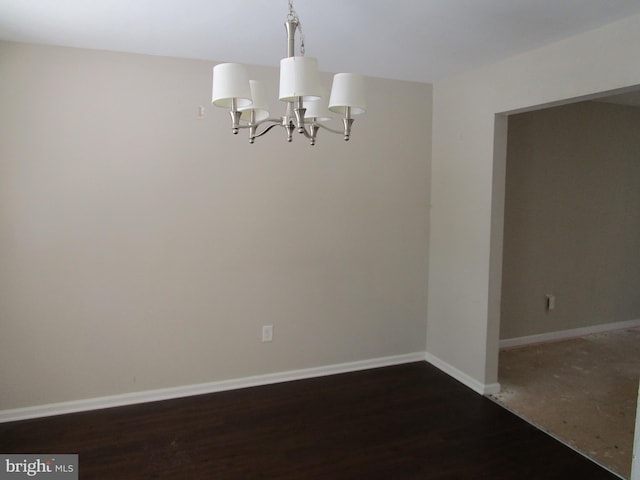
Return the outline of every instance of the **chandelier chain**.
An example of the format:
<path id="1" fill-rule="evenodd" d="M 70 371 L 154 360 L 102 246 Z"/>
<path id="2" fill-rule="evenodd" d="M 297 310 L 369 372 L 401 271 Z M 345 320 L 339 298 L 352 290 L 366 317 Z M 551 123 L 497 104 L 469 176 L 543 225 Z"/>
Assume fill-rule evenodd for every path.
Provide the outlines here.
<path id="1" fill-rule="evenodd" d="M 287 21 L 295 21 L 297 24 L 297 30 L 300 36 L 300 51 L 301 57 L 305 55 L 304 33 L 302 29 L 302 25 L 298 15 L 293 6 L 293 0 L 288 0 L 289 11 L 287 17 Z"/>

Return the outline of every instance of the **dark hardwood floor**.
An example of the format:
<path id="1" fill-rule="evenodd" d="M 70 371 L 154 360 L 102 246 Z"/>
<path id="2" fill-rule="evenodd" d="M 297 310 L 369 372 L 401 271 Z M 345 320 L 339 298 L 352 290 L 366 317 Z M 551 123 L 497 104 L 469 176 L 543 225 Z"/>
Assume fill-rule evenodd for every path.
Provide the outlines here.
<path id="1" fill-rule="evenodd" d="M 617 479 L 614 475 L 429 365 L 423 362 L 385 368 L 160 402 L 9 423 L 0 424 L 0 453 L 79 453 L 81 479 L 428 479 Z"/>

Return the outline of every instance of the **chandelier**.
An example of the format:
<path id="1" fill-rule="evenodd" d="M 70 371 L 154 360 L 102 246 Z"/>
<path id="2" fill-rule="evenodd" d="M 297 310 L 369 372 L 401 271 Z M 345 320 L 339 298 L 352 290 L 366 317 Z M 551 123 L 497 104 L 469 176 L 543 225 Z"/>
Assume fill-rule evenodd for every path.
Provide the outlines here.
<path id="1" fill-rule="evenodd" d="M 288 143 L 292 141 L 294 130 L 305 136 L 314 146 L 319 129 L 323 129 L 333 133 L 344 135 L 344 140 L 349 141 L 354 115 L 365 113 L 366 107 L 363 76 L 351 73 L 339 73 L 334 76 L 330 97 L 327 99 L 319 80 L 317 58 L 305 57 L 304 36 L 299 18 L 292 5 L 292 0 L 289 0 L 289 11 L 285 24 L 287 36 L 287 57 L 280 61 L 279 99 L 287 104 L 284 115 L 280 117 L 271 117 L 265 100 L 266 90 L 261 82 L 249 79 L 248 72 L 243 65 L 235 63 L 225 63 L 216 65 L 213 70 L 212 102 L 215 106 L 230 109 L 233 134 L 237 134 L 240 129 L 248 129 L 250 144 L 276 126 L 281 126 L 286 130 Z M 342 116 L 343 129 L 330 128 L 322 123 L 331 119 L 329 110 Z M 300 55 L 295 55 L 295 41 L 296 31 L 300 36 Z"/>

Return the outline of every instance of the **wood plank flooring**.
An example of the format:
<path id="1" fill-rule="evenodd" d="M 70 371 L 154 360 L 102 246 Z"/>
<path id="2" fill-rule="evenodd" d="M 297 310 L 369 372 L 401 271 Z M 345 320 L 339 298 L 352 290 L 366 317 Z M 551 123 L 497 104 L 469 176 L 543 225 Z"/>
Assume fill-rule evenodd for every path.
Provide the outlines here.
<path id="1" fill-rule="evenodd" d="M 614 475 L 485 398 L 475 393 L 428 364 L 421 362 L 404 365 L 159 402 L 10 423 L 0 424 L 0 453 L 79 453 L 80 479 L 490 479 L 617 479 Z"/>

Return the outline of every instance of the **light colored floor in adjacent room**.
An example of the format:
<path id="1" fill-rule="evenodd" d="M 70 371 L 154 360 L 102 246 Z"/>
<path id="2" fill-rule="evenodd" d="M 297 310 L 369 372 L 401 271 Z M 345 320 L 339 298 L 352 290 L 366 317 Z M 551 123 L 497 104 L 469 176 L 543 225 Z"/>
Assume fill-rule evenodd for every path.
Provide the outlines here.
<path id="1" fill-rule="evenodd" d="M 590 335 L 573 339 L 501 350 L 499 361 L 499 379 L 501 392 L 490 397 L 496 401 L 533 424 L 573 447 L 624 478 L 630 478 L 637 399 L 640 374 L 640 327 Z"/>

